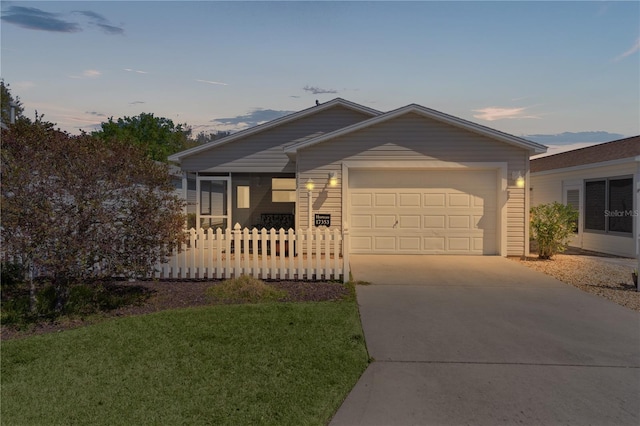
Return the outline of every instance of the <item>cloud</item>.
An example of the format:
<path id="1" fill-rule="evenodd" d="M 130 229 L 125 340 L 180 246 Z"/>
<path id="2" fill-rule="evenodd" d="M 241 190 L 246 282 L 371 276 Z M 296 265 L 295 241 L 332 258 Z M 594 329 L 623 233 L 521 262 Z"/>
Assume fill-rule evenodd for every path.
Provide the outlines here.
<path id="1" fill-rule="evenodd" d="M 92 69 L 83 71 L 82 75 L 79 76 L 75 75 L 69 76 L 70 78 L 77 79 L 88 79 L 97 78 L 103 74 L 100 71 L 96 70 L 90 70 Z"/>
<path id="2" fill-rule="evenodd" d="M 210 84 L 215 85 L 221 85 L 225 86 L 229 85 L 226 83 L 213 81 L 197 79 L 194 81 L 198 82 Z"/>
<path id="3" fill-rule="evenodd" d="M 128 104 L 130 105 L 134 105 L 147 103 L 144 101 L 133 101 Z"/>
<path id="4" fill-rule="evenodd" d="M 59 14 L 47 12 L 37 8 L 18 6 L 10 6 L 4 13 L 1 19 L 6 22 L 14 24 L 27 29 L 55 32 L 70 33 L 83 31 L 83 28 L 79 24 L 65 19 Z M 97 27 L 107 34 L 124 34 L 124 29 L 113 25 L 103 16 L 97 13 L 90 11 L 75 11 L 71 13 L 81 15 L 89 19 L 89 23 Z"/>
<path id="5" fill-rule="evenodd" d="M 317 87 L 307 85 L 302 89 L 305 91 L 310 92 L 313 94 L 334 94 L 338 93 L 336 90 L 332 89 L 324 89 Z"/>
<path id="6" fill-rule="evenodd" d="M 114 34 L 112 35 L 124 34 L 124 29 L 113 25 L 103 16 L 97 13 L 90 11 L 74 11 L 74 13 L 80 14 L 88 18 L 89 18 L 91 24 L 95 25 L 107 34 Z"/>
<path id="7" fill-rule="evenodd" d="M 294 111 L 277 110 L 257 108 L 247 114 L 234 117 L 224 118 L 216 118 L 210 121 L 215 124 L 215 130 L 234 131 L 238 131 L 264 123 L 284 116 L 293 113 Z"/>
<path id="8" fill-rule="evenodd" d="M 489 121 L 493 121 L 503 119 L 521 119 L 525 118 L 532 119 L 536 119 L 540 117 L 533 115 L 525 115 L 524 111 L 528 108 L 525 107 L 515 108 L 488 107 L 480 109 L 472 110 L 479 113 L 472 116 L 475 118 Z"/>
<path id="9" fill-rule="evenodd" d="M 144 71 L 131 69 L 129 68 L 125 68 L 124 71 L 137 73 L 140 74 L 148 74 L 148 72 Z"/>
<path id="10" fill-rule="evenodd" d="M 615 61 L 619 61 L 627 57 L 632 55 L 637 52 L 640 51 L 640 38 L 638 38 L 633 46 L 628 50 L 615 58 Z"/>
<path id="11" fill-rule="evenodd" d="M 93 111 L 86 111 L 85 113 L 89 115 L 100 117 L 104 117 L 106 116 L 105 114 Z"/>
<path id="12" fill-rule="evenodd" d="M 83 72 L 83 76 L 90 78 L 92 78 L 97 77 L 101 75 L 101 72 L 97 70 L 86 70 Z"/>
<path id="13" fill-rule="evenodd" d="M 10 6 L 6 12 L 6 14 L 1 17 L 2 21 L 8 22 L 24 28 L 43 31 L 69 33 L 82 31 L 81 27 L 76 23 L 63 20 L 58 18 L 59 14 L 49 13 L 37 8 L 17 6 Z"/>

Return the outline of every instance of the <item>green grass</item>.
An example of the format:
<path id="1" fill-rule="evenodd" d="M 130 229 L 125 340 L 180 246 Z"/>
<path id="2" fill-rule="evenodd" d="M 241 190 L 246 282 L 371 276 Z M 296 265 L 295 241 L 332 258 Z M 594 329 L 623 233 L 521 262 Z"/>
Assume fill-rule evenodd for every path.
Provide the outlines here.
<path id="1" fill-rule="evenodd" d="M 367 355 L 355 300 L 336 302 L 304 303 L 273 303 L 254 305 L 229 305 L 168 311 L 150 315 L 124 318 L 65 332 L 3 342 L 1 365 L 1 422 L 8 425 L 79 424 L 234 424 L 285 424 L 298 425 L 327 423 L 367 366 Z"/>

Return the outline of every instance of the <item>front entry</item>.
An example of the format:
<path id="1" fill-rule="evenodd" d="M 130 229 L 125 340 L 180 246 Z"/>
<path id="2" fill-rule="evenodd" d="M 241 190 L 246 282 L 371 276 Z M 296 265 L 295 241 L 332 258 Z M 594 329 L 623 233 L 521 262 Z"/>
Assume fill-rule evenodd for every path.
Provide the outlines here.
<path id="1" fill-rule="evenodd" d="M 219 228 L 226 229 L 229 225 L 231 217 L 230 207 L 231 203 L 229 186 L 231 180 L 227 177 L 198 177 L 196 188 L 197 194 L 197 204 L 198 206 L 196 222 L 197 226 L 204 229 L 213 228 Z"/>

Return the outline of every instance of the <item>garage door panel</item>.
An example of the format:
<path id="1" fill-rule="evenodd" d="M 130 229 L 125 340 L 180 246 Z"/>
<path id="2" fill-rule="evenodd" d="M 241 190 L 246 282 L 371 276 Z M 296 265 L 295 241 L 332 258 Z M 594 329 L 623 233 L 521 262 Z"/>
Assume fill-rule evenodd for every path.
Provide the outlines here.
<path id="1" fill-rule="evenodd" d="M 477 252 L 482 252 L 484 247 L 484 238 L 480 237 L 474 237 L 473 240 L 473 250 Z"/>
<path id="2" fill-rule="evenodd" d="M 495 171 L 413 171 L 405 175 L 402 171 L 377 170 L 361 176 L 358 170 L 350 173 L 350 207 L 352 250 L 359 253 L 492 254 L 496 254 L 497 204 L 497 177 Z M 356 175 L 357 189 L 351 188 L 351 178 Z M 379 187 L 371 186 L 378 183 Z"/>
<path id="3" fill-rule="evenodd" d="M 425 193 L 424 196 L 424 208 L 433 207 L 446 207 L 446 193 Z"/>
<path id="4" fill-rule="evenodd" d="M 455 194 L 448 194 L 448 207 L 471 207 L 471 197 L 467 194 L 459 194 L 453 193 Z"/>
<path id="5" fill-rule="evenodd" d="M 376 193 L 374 196 L 375 201 L 374 206 L 377 207 L 397 207 L 397 194 Z"/>
<path id="6" fill-rule="evenodd" d="M 445 242 L 446 242 L 444 237 L 439 237 L 433 236 L 431 237 L 423 237 L 423 250 L 426 252 L 432 252 L 432 253 L 436 251 L 443 252 L 445 251 Z"/>
<path id="7" fill-rule="evenodd" d="M 398 245 L 399 251 L 411 251 L 409 252 L 421 251 L 421 238 L 417 236 L 411 236 L 409 237 L 399 237 Z"/>
<path id="8" fill-rule="evenodd" d="M 373 206 L 373 195 L 369 193 L 354 193 L 350 195 L 351 206 L 358 207 L 369 207 Z"/>
<path id="9" fill-rule="evenodd" d="M 421 229 L 421 216 L 417 215 L 404 215 L 400 214 L 399 216 L 398 225 L 399 229 L 410 229 L 417 230 Z"/>
<path id="10" fill-rule="evenodd" d="M 445 215 L 423 215 L 423 227 L 426 229 L 445 229 L 446 217 Z"/>
<path id="11" fill-rule="evenodd" d="M 472 198 L 472 206 L 475 208 L 481 208 L 485 207 L 485 201 L 484 197 L 483 197 L 475 195 Z"/>
<path id="12" fill-rule="evenodd" d="M 350 241 L 351 247 L 354 252 L 371 252 L 373 249 L 373 238 L 366 236 L 351 236 Z"/>
<path id="13" fill-rule="evenodd" d="M 471 226 L 471 221 L 468 215 L 459 216 L 449 215 L 448 218 L 448 227 L 451 229 L 459 229 L 470 230 Z"/>
<path id="14" fill-rule="evenodd" d="M 369 214 L 370 215 L 351 215 L 351 224 L 352 228 L 372 229 L 373 220 L 373 215 Z"/>
<path id="15" fill-rule="evenodd" d="M 396 224 L 396 215 L 390 214 L 391 215 L 385 214 L 381 214 L 379 215 L 375 215 L 374 221 L 375 225 L 375 229 L 393 229 Z"/>
<path id="16" fill-rule="evenodd" d="M 421 207 L 421 193 L 399 193 L 399 202 L 398 207 L 414 207 L 418 208 Z"/>
<path id="17" fill-rule="evenodd" d="M 383 252 L 392 252 L 396 251 L 397 247 L 396 242 L 396 236 L 374 236 L 374 246 L 375 250 Z"/>
<path id="18" fill-rule="evenodd" d="M 471 238 L 467 237 L 449 237 L 447 241 L 448 245 L 447 249 L 450 251 L 467 252 L 471 251 Z"/>

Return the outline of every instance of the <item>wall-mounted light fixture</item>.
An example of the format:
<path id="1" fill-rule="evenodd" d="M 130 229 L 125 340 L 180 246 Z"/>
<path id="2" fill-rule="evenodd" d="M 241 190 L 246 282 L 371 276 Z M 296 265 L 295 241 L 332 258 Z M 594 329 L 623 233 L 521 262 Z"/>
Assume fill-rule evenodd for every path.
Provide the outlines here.
<path id="1" fill-rule="evenodd" d="M 516 187 L 521 188 L 525 187 L 525 180 L 523 176 L 522 177 L 522 172 L 518 171 L 514 171 L 511 176 L 513 181 L 515 182 Z"/>
<path id="2" fill-rule="evenodd" d="M 315 184 L 313 180 L 310 177 L 305 183 L 305 188 L 309 191 L 313 191 L 314 187 L 315 189 Z"/>
<path id="3" fill-rule="evenodd" d="M 337 181 L 338 181 L 336 172 L 331 172 L 329 175 L 329 186 L 334 187 L 337 185 Z"/>

